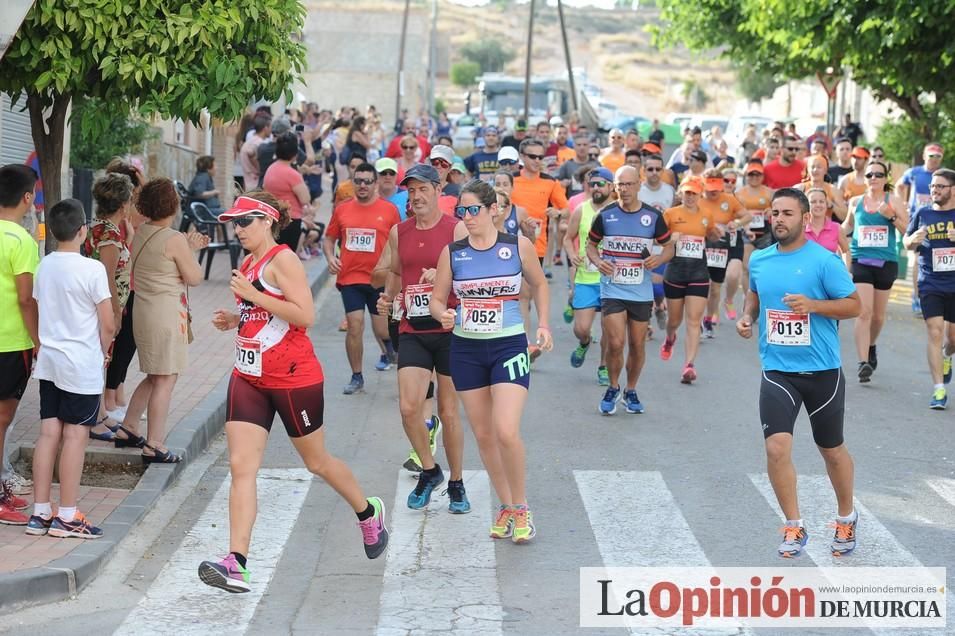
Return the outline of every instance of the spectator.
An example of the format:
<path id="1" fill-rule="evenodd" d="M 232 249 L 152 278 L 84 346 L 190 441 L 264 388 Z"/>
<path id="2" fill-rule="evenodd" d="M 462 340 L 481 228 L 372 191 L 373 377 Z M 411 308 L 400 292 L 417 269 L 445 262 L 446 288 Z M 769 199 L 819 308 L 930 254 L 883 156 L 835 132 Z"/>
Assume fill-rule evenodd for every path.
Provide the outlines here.
<path id="1" fill-rule="evenodd" d="M 358 116 L 353 119 L 349 128 L 342 151 L 340 158 L 341 163 L 345 165 L 349 162 L 349 158 L 353 155 L 360 155 L 367 158 L 368 153 L 372 146 L 370 141 L 365 132 L 366 119 L 362 116 Z"/>
<path id="2" fill-rule="evenodd" d="M 292 166 L 292 161 L 298 155 L 298 139 L 294 134 L 288 133 L 276 139 L 276 160 L 269 168 L 263 181 L 264 189 L 279 199 L 289 204 L 291 221 L 279 234 L 278 243 L 288 245 L 294 252 L 298 252 L 302 231 L 303 212 L 307 210 L 311 216 L 310 195 L 301 173 Z"/>
<path id="3" fill-rule="evenodd" d="M 196 160 L 197 173 L 191 182 L 188 189 L 190 195 L 193 200 L 204 203 L 212 213 L 217 215 L 221 210 L 221 206 L 219 198 L 220 192 L 215 186 L 214 180 L 215 172 L 215 158 L 205 154 Z M 262 143 L 260 149 L 266 144 Z"/>
<path id="4" fill-rule="evenodd" d="M 259 177 L 257 182 L 248 186 L 248 190 L 261 189 L 264 175 L 268 168 L 275 161 L 275 140 L 279 137 L 291 131 L 291 122 L 285 117 L 280 117 L 271 122 L 271 136 L 260 144 L 256 149 L 256 157 L 259 170 Z M 304 152 L 300 157 L 300 163 L 304 163 Z"/>
<path id="5" fill-rule="evenodd" d="M 146 376 L 133 392 L 123 425 L 126 430 L 136 431 L 143 413 L 147 412 L 148 430 L 146 440 L 133 433 L 126 444 L 143 448 L 142 463 L 178 463 L 182 458 L 170 452 L 164 445 L 169 405 L 178 376 L 187 366 L 187 349 L 192 337 L 187 288 L 202 283 L 202 272 L 194 253 L 208 245 L 208 237 L 195 232 L 185 235 L 170 228 L 179 209 L 180 202 L 172 181 L 164 177 L 146 182 L 137 198 L 137 209 L 147 220 L 136 233 L 131 248 L 131 272 L 136 298 L 133 310 L 133 330 L 141 370 Z"/>
<path id="6" fill-rule="evenodd" d="M 245 188 L 243 165 L 241 159 L 241 149 L 246 140 L 246 136 L 253 127 L 254 115 L 250 112 L 246 112 L 240 121 L 233 144 L 233 154 L 234 158 L 233 167 L 233 179 L 241 193 Z"/>
<path id="7" fill-rule="evenodd" d="M 2 467 L 0 486 L 0 523 L 24 525 L 28 519 L 18 510 L 26 507 L 26 501 L 15 496 L 30 492 L 33 483 L 15 472 L 6 454 L 5 444 L 10 442 L 14 415 L 28 382 L 35 351 L 39 344 L 37 333 L 37 306 L 32 294 L 34 278 L 39 259 L 37 243 L 22 225 L 23 218 L 34 209 L 36 174 L 29 166 L 13 164 L 0 168 L 0 370 L 0 460 Z"/>
<path id="8" fill-rule="evenodd" d="M 450 121 L 446 112 L 443 111 L 439 114 L 436 129 L 436 134 L 440 143 L 440 137 L 448 137 L 452 134 L 453 125 Z M 450 146 L 452 144 L 446 144 Z"/>
<path id="9" fill-rule="evenodd" d="M 836 131 L 835 136 L 838 137 L 845 137 L 849 139 L 854 147 L 859 145 L 859 140 L 865 136 L 863 131 L 858 123 L 852 121 L 851 113 L 846 112 L 844 118 L 842 126 Z"/>
<path id="10" fill-rule="evenodd" d="M 243 169 L 243 182 L 246 188 L 254 188 L 258 183 L 262 173 L 258 162 L 257 149 L 271 134 L 271 119 L 263 115 L 257 115 L 253 122 L 253 134 L 243 145 L 240 151 L 239 156 Z"/>
<path id="11" fill-rule="evenodd" d="M 96 422 L 104 383 L 102 370 L 115 332 L 115 308 L 111 300 L 109 278 L 102 262 L 82 257 L 80 250 L 87 237 L 86 215 L 81 202 L 67 198 L 53 206 L 48 215 L 47 226 L 57 241 L 57 249 L 39 263 L 33 294 L 39 309 L 39 331 L 40 347 L 34 374 L 39 381 L 41 430 L 34 452 L 32 468 L 35 484 L 34 511 L 27 524 L 26 534 L 95 539 L 102 536 L 102 530 L 92 525 L 77 508 L 80 483 L 90 430 Z M 59 504 L 56 516 L 52 513 L 51 486 L 58 452 Z M 131 189 L 131 183 L 122 184 Z"/>

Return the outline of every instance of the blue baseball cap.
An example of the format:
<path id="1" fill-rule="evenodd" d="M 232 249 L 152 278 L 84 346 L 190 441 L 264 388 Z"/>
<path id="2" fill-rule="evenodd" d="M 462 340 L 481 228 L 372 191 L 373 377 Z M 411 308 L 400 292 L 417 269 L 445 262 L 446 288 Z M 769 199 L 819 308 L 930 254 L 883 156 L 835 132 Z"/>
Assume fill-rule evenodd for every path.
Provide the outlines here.
<path id="1" fill-rule="evenodd" d="M 441 179 L 437 170 L 429 164 L 417 164 L 406 172 L 400 184 L 401 186 L 405 186 L 409 180 L 416 180 L 424 182 L 429 182 L 436 185 L 441 183 Z"/>
<path id="2" fill-rule="evenodd" d="M 591 173 L 590 177 L 592 178 L 596 176 L 607 181 L 612 182 L 614 181 L 614 175 L 609 169 L 604 167 L 600 167 Z"/>

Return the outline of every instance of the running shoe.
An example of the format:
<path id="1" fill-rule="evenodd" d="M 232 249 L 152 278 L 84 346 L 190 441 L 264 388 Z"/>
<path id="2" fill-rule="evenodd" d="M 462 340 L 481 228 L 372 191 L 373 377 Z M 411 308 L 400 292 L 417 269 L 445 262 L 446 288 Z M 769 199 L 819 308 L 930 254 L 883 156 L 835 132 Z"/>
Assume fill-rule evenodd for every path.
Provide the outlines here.
<path id="1" fill-rule="evenodd" d="M 468 514 L 471 510 L 471 506 L 467 497 L 463 481 L 455 481 L 449 480 L 447 483 L 447 488 L 441 493 L 449 496 L 448 512 L 452 514 Z"/>
<path id="2" fill-rule="evenodd" d="M 14 494 L 11 486 L 8 481 L 0 482 L 0 499 L 4 499 L 9 506 L 16 510 L 23 510 L 29 507 L 29 502 L 25 499 L 21 498 Z"/>
<path id="3" fill-rule="evenodd" d="M 945 388 L 939 388 L 934 391 L 933 396 L 930 402 L 930 409 L 935 410 L 945 410 L 947 406 L 947 392 Z"/>
<path id="4" fill-rule="evenodd" d="M 578 368 L 583 365 L 588 349 L 589 351 L 590 341 L 585 345 L 580 343 L 578 346 L 572 353 L 570 359 L 571 366 L 574 368 Z"/>
<path id="5" fill-rule="evenodd" d="M 735 309 L 735 305 L 728 301 L 724 301 L 724 313 L 728 321 L 735 321 L 737 318 L 737 313 Z"/>
<path id="6" fill-rule="evenodd" d="M 715 336 L 712 319 L 708 317 L 703 319 L 702 324 L 703 335 L 708 339 L 711 339 Z"/>
<path id="7" fill-rule="evenodd" d="M 377 497 L 370 497 L 367 501 L 374 509 L 373 516 L 363 521 L 358 522 L 363 538 L 364 548 L 367 558 L 374 559 L 383 553 L 388 544 L 389 536 L 385 521 L 385 507 L 382 500 Z"/>
<path id="8" fill-rule="evenodd" d="M 47 534 L 52 524 L 52 518 L 46 519 L 38 515 L 30 515 L 25 532 L 25 534 L 35 536 L 42 536 Z"/>
<path id="9" fill-rule="evenodd" d="M 667 314 L 665 308 L 661 306 L 657 306 L 654 310 L 654 314 L 657 322 L 658 327 L 662 330 L 666 328 L 667 318 Z"/>
<path id="10" fill-rule="evenodd" d="M 25 477 L 14 470 L 11 470 L 9 477 L 6 481 L 10 487 L 11 491 L 14 495 L 22 495 L 29 494 L 33 488 L 33 481 Z"/>
<path id="11" fill-rule="evenodd" d="M 919 315 L 923 312 L 922 311 L 920 300 L 918 296 L 913 295 L 911 302 L 911 308 L 913 313 Z"/>
<path id="12" fill-rule="evenodd" d="M 347 332 L 347 318 L 343 318 L 341 322 L 338 327 L 338 331 L 341 332 Z"/>
<path id="13" fill-rule="evenodd" d="M 943 347 L 942 363 L 943 379 L 944 384 L 950 384 L 952 377 L 952 357 L 945 355 Z M 19 494 L 25 494 L 23 493 L 16 493 Z"/>
<path id="14" fill-rule="evenodd" d="M 418 482 L 413 491 L 409 495 L 407 501 L 408 507 L 412 509 L 424 509 L 430 502 L 433 491 L 444 482 L 444 476 L 440 466 L 436 464 L 437 471 L 436 475 L 430 476 L 423 470 L 418 477 Z"/>
<path id="15" fill-rule="evenodd" d="M 376 370 L 381 371 L 385 371 L 390 369 L 392 364 L 388 354 L 381 354 L 379 361 L 375 365 Z"/>
<path id="16" fill-rule="evenodd" d="M 627 413 L 634 414 L 640 414 L 644 413 L 644 408 L 639 399 L 636 390 L 625 390 L 623 399 L 625 403 Z"/>
<path id="17" fill-rule="evenodd" d="M 830 546 L 832 551 L 833 556 L 838 557 L 849 555 L 856 548 L 857 542 L 856 530 L 859 518 L 859 513 L 855 510 L 853 521 L 845 522 L 836 519 L 833 525 L 835 529 L 834 537 Z"/>
<path id="18" fill-rule="evenodd" d="M 513 511 L 512 541 L 517 544 L 527 543 L 536 536 L 536 529 L 533 523 L 532 514 L 530 510 L 525 506 L 516 506 Z"/>
<path id="19" fill-rule="evenodd" d="M 719 313 L 718 312 L 710 316 L 710 321 L 713 326 L 718 326 L 720 323 L 719 317 Z"/>
<path id="20" fill-rule="evenodd" d="M 103 533 L 101 529 L 90 524 L 86 519 L 83 514 L 77 511 L 73 521 L 69 522 L 64 521 L 57 516 L 53 518 L 48 533 L 49 536 L 60 538 L 66 538 L 97 539 L 102 537 Z"/>
<path id="21" fill-rule="evenodd" d="M 784 558 L 792 558 L 800 555 L 809 538 L 808 534 L 804 527 L 800 526 L 785 525 L 782 529 L 785 538 L 778 548 L 779 555 Z"/>
<path id="22" fill-rule="evenodd" d="M 549 280 L 553 278 L 553 275 L 550 269 L 545 269 L 545 278 Z"/>
<path id="23" fill-rule="evenodd" d="M 570 324 L 573 322 L 574 316 L 574 311 L 572 307 L 568 304 L 565 308 L 563 312 L 563 318 L 565 323 Z"/>
<path id="24" fill-rule="evenodd" d="M 10 525 L 28 525 L 28 520 L 27 516 L 17 510 L 11 505 L 8 502 L 6 498 L 0 497 L 0 523 Z"/>
<path id="25" fill-rule="evenodd" d="M 860 383 L 869 383 L 873 372 L 873 368 L 868 361 L 863 361 L 858 364 L 858 378 Z"/>
<path id="26" fill-rule="evenodd" d="M 653 340 L 653 334 L 654 334 L 652 326 L 651 327 L 648 323 L 647 329 L 647 333 L 646 338 L 647 341 Z"/>
<path id="27" fill-rule="evenodd" d="M 675 333 L 672 339 L 669 337 L 665 338 L 665 339 L 661 346 L 660 352 L 660 356 L 662 360 L 667 361 L 671 358 L 672 354 L 673 347 L 677 339 Z"/>
<path id="28" fill-rule="evenodd" d="M 231 593 L 241 593 L 250 591 L 250 571 L 239 564 L 234 555 L 231 553 L 218 563 L 204 561 L 199 565 L 198 574 L 201 581 L 207 585 L 221 589 Z"/>
<path id="29" fill-rule="evenodd" d="M 877 369 L 878 363 L 878 359 L 877 354 L 876 345 L 870 345 L 868 352 L 868 363 L 872 368 L 873 372 Z"/>
<path id="30" fill-rule="evenodd" d="M 621 391 L 619 387 L 618 388 L 608 387 L 599 406 L 599 412 L 603 415 L 614 415 L 617 409 L 617 404 L 621 398 Z"/>
<path id="31" fill-rule="evenodd" d="M 496 539 L 502 539 L 511 537 L 514 523 L 514 509 L 505 505 L 501 505 L 498 512 L 497 516 L 492 524 L 490 531 L 490 537 Z"/>
<path id="32" fill-rule="evenodd" d="M 609 386 L 610 383 L 609 378 L 609 374 L 608 370 L 606 366 L 599 366 L 597 370 L 597 384 L 600 386 Z"/>
<path id="33" fill-rule="evenodd" d="M 343 390 L 343 394 L 348 395 L 363 392 L 364 384 L 363 377 L 353 374 L 351 380 L 348 385 L 345 386 Z"/>
<path id="34" fill-rule="evenodd" d="M 697 379 L 697 374 L 693 364 L 689 362 L 684 368 L 682 372 L 681 379 L 681 383 L 686 384 L 690 384 Z"/>
<path id="35" fill-rule="evenodd" d="M 438 415 L 433 415 L 426 424 L 429 430 L 429 445 L 432 456 L 436 452 L 437 444 L 437 439 L 442 431 L 443 425 Z"/>
<path id="36" fill-rule="evenodd" d="M 422 471 L 420 459 L 416 452 L 412 449 L 409 454 L 409 456 L 403 464 L 403 468 L 409 472 L 414 474 L 418 474 Z"/>

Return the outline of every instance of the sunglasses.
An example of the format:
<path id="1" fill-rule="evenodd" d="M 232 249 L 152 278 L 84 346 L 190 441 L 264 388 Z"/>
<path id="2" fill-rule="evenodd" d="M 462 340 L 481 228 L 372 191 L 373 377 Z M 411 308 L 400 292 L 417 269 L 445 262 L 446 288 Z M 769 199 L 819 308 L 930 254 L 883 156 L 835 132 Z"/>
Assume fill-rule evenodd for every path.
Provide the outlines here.
<path id="1" fill-rule="evenodd" d="M 417 149 L 417 146 L 407 145 L 401 145 L 401 148 L 404 150 L 412 150 Z"/>
<path id="2" fill-rule="evenodd" d="M 644 170 L 649 173 L 652 172 L 662 172 L 662 168 L 660 167 L 645 167 Z"/>
<path id="3" fill-rule="evenodd" d="M 256 214 L 247 215 L 233 219 L 232 222 L 234 227 L 246 228 L 250 226 L 255 219 L 261 218 L 265 218 L 264 216 Z"/>
<path id="4" fill-rule="evenodd" d="M 374 184 L 375 182 L 373 179 L 355 178 L 352 180 L 355 185 L 362 186 L 366 186 Z"/>
<path id="5" fill-rule="evenodd" d="M 599 154 L 590 154 L 588 155 L 591 160 L 595 160 L 599 159 Z"/>
<path id="6" fill-rule="evenodd" d="M 542 160 L 544 159 L 544 155 L 540 154 L 536 154 L 524 153 L 524 156 L 530 159 L 535 160 Z"/>
<path id="7" fill-rule="evenodd" d="M 881 178 L 885 178 L 885 173 L 880 173 L 870 172 L 865 174 L 865 178 L 870 179 Z"/>
<path id="8" fill-rule="evenodd" d="M 724 183 L 729 184 L 734 184 L 738 181 L 734 178 L 724 178 L 723 181 Z"/>
<path id="9" fill-rule="evenodd" d="M 884 159 L 884 155 L 882 154 L 875 154 L 871 156 L 874 159 Z"/>
<path id="10" fill-rule="evenodd" d="M 499 165 L 503 166 L 507 166 L 516 164 L 518 162 L 517 161 L 507 159 L 509 160 L 501 160 L 499 161 Z"/>
<path id="11" fill-rule="evenodd" d="M 750 172 L 745 176 L 750 177 L 759 177 L 763 176 L 763 173 L 753 171 L 755 172 Z"/>
<path id="12" fill-rule="evenodd" d="M 603 180 L 592 180 L 594 181 L 589 181 L 588 185 L 593 188 L 605 187 L 610 182 Z"/>
<path id="13" fill-rule="evenodd" d="M 460 219 L 464 219 L 467 216 L 476 217 L 485 206 L 479 205 L 472 205 L 470 206 L 458 206 L 454 208 L 455 216 Z"/>
<path id="14" fill-rule="evenodd" d="M 380 177 L 381 176 L 396 176 L 396 172 L 391 170 L 386 170 L 379 172 Z"/>
<path id="15" fill-rule="evenodd" d="M 431 165 L 437 167 L 450 168 L 452 164 L 442 159 L 433 159 L 429 161 Z"/>

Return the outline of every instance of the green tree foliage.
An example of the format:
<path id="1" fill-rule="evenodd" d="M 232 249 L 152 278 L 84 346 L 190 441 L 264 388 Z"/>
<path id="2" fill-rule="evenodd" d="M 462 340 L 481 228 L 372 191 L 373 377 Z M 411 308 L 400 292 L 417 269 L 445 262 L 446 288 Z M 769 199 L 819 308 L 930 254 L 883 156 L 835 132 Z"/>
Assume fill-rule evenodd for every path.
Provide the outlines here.
<path id="1" fill-rule="evenodd" d="M 925 143 L 929 141 L 937 141 L 947 149 L 955 149 L 955 100 L 949 99 L 940 103 L 924 105 L 925 118 L 937 132 L 937 137 L 930 139 L 923 138 L 918 124 L 906 115 L 887 120 L 879 127 L 875 144 L 883 146 L 888 160 L 912 164 L 919 163 Z"/>
<path id="2" fill-rule="evenodd" d="M 141 151 L 143 144 L 155 134 L 148 122 L 132 114 L 127 106 L 114 111 L 97 98 L 76 97 L 73 101 L 73 119 L 88 117 L 87 110 L 107 111 L 113 124 L 101 132 L 94 134 L 80 126 L 71 127 L 70 160 L 70 167 L 100 169 L 114 157 Z"/>
<path id="3" fill-rule="evenodd" d="M 851 68 L 854 81 L 873 92 L 879 99 L 891 101 L 912 119 L 920 138 L 927 139 L 938 133 L 925 109 L 935 96 L 949 95 L 955 88 L 955 75 L 951 71 L 955 56 L 955 41 L 951 29 L 955 5 L 924 0 L 880 0 L 869 2 L 836 2 L 824 0 L 660 0 L 662 22 L 653 31 L 658 45 L 682 44 L 699 51 L 721 47 L 723 55 L 758 72 L 789 78 L 803 78 L 829 68 Z"/>
<path id="4" fill-rule="evenodd" d="M 239 118 L 252 98 L 274 99 L 283 93 L 304 67 L 305 48 L 298 40 L 306 12 L 300 0 L 137 0 L 36 0 L 0 64 L 0 90 L 19 98 L 25 97 L 44 180 L 47 206 L 60 199 L 60 171 L 66 118 L 72 98 L 86 96 L 101 100 L 104 109 L 84 109 L 76 124 L 84 135 L 98 136 L 114 125 L 113 116 L 122 105 L 132 104 L 141 114 L 153 114 L 198 122 L 204 108 L 213 116 L 227 121 Z"/>
<path id="5" fill-rule="evenodd" d="M 453 84 L 463 87 L 467 87 L 473 85 L 481 71 L 480 67 L 477 63 L 470 61 L 463 61 L 452 64 L 450 71 L 450 78 Z"/>
<path id="6" fill-rule="evenodd" d="M 515 50 L 504 48 L 498 39 L 485 38 L 465 44 L 460 49 L 461 56 L 468 60 L 477 64 L 481 73 L 502 71 L 507 63 L 514 59 L 516 55 Z"/>
<path id="7" fill-rule="evenodd" d="M 758 102 L 773 95 L 777 88 L 783 84 L 773 74 L 759 71 L 748 65 L 744 65 L 734 64 L 735 68 L 738 88 L 745 98 L 751 102 Z"/>

